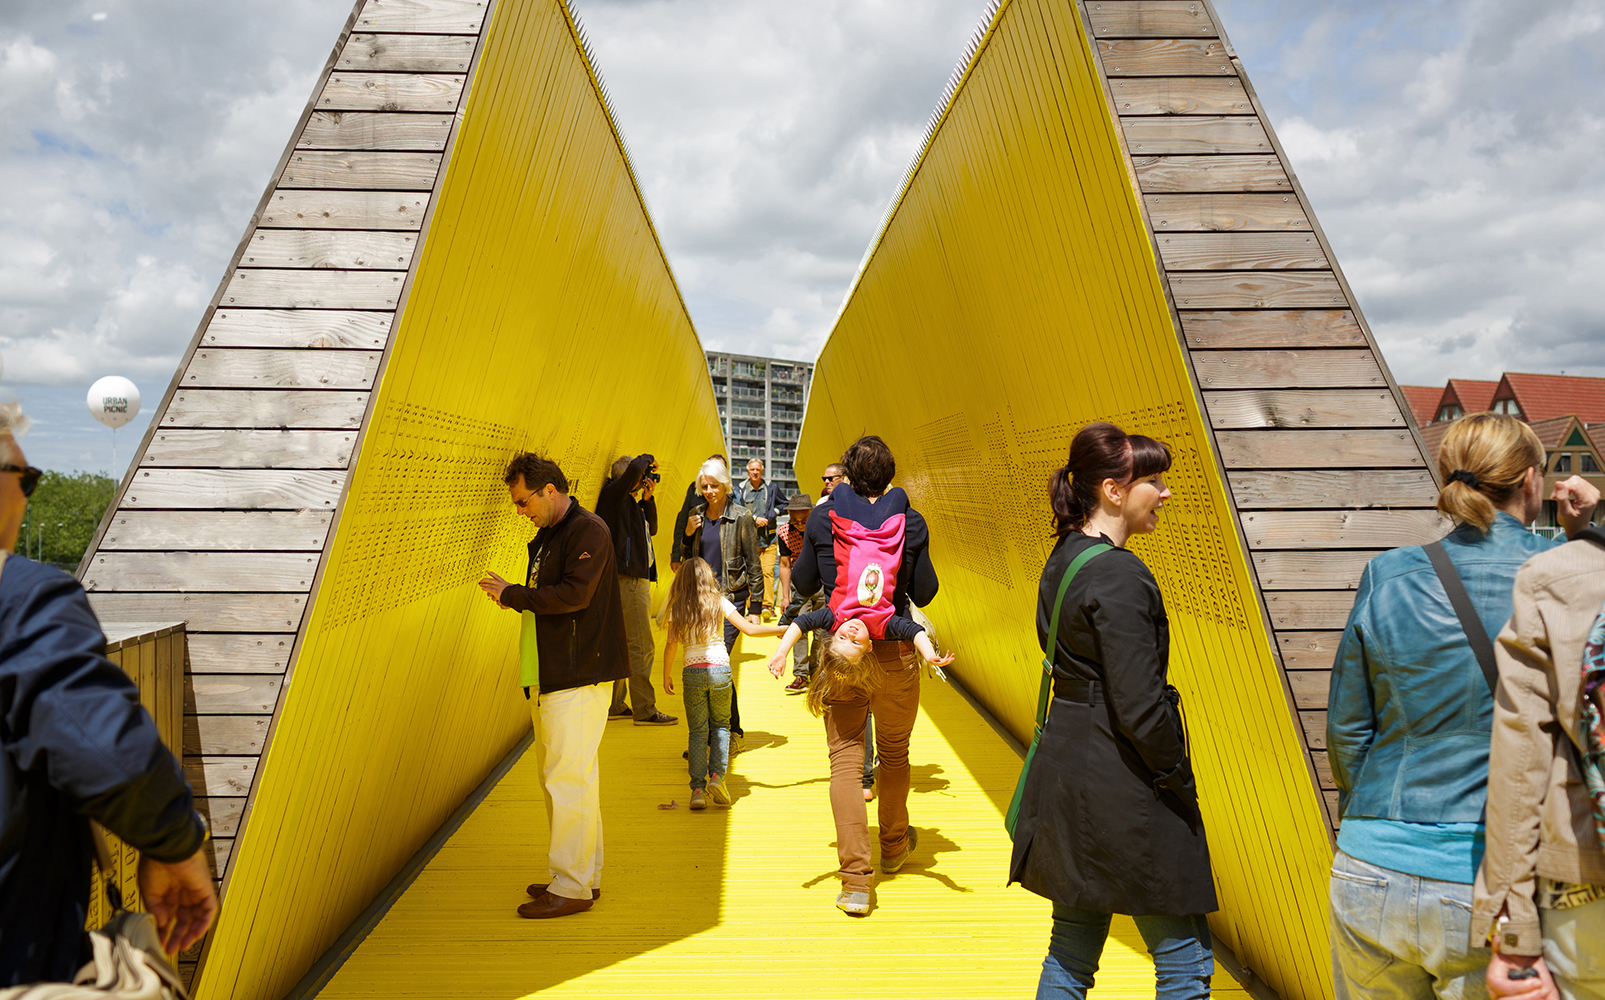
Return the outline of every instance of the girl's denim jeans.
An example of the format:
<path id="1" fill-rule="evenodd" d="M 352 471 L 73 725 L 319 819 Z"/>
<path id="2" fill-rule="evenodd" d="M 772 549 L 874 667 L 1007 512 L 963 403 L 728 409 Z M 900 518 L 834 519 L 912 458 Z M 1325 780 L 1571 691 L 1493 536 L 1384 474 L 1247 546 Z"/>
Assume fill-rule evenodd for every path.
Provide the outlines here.
<path id="1" fill-rule="evenodd" d="M 728 767 L 732 696 L 734 690 L 731 667 L 727 665 L 687 666 L 682 673 L 682 685 L 688 728 L 690 786 L 694 789 L 705 789 L 709 774 L 723 776 Z"/>

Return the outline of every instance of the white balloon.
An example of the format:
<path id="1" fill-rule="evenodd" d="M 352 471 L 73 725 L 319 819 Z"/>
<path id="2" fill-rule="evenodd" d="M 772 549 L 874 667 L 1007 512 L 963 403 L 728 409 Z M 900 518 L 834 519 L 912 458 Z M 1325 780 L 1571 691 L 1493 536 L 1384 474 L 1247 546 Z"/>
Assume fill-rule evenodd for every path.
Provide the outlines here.
<path id="1" fill-rule="evenodd" d="M 138 414 L 141 402 L 139 390 L 131 380 L 120 376 L 106 376 L 96 381 L 90 388 L 87 399 L 89 411 L 96 420 L 114 429 L 125 425 Z"/>

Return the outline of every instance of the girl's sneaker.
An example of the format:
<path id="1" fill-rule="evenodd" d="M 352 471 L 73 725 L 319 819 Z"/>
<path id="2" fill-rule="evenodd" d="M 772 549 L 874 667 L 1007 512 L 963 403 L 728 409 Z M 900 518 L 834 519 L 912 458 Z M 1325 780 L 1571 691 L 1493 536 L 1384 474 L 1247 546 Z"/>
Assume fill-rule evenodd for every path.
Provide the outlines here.
<path id="1" fill-rule="evenodd" d="M 692 789 L 689 808 L 696 811 L 704 810 L 707 804 L 704 790 L 700 789 Z"/>
<path id="2" fill-rule="evenodd" d="M 732 801 L 728 790 L 721 776 L 717 776 L 710 779 L 707 788 L 707 794 L 715 804 L 728 807 Z"/>

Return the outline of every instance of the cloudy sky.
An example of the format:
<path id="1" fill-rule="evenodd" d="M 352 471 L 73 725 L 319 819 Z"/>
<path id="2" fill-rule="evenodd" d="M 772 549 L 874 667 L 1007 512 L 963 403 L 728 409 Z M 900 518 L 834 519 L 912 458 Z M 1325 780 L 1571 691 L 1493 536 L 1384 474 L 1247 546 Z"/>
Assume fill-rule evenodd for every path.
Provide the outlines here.
<path id="1" fill-rule="evenodd" d="M 1399 380 L 1440 385 L 1445 376 L 1494 377 L 1503 369 L 1605 375 L 1605 316 L 1596 293 L 1605 264 L 1605 117 L 1596 107 L 1605 83 L 1605 8 L 1595 0 L 1411 0 L 1215 0 Z M 110 434 L 90 420 L 83 401 L 88 385 L 101 374 L 126 374 L 142 387 L 147 412 L 121 434 L 121 466 L 161 397 L 351 7 L 343 0 L 7 0 L 0 8 L 0 353 L 5 387 L 36 417 L 27 445 L 35 463 L 58 469 L 110 467 Z M 981 0 L 577 0 L 669 256 L 708 347 L 811 360 L 985 3 Z"/>

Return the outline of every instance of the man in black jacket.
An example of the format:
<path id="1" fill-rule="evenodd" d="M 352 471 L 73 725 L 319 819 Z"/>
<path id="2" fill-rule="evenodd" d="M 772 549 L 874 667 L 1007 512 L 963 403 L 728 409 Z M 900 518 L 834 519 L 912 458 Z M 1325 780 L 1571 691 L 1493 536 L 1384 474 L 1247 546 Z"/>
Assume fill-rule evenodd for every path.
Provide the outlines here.
<path id="1" fill-rule="evenodd" d="M 37 981 L 69 981 L 89 956 L 84 928 L 91 885 L 91 818 L 142 852 L 137 879 L 147 909 L 155 916 L 164 944 L 173 952 L 190 946 L 208 929 L 218 908 L 203 844 L 208 834 L 177 760 L 161 742 L 156 725 L 140 705 L 138 690 L 125 673 L 105 657 L 105 639 L 81 586 L 62 571 L 12 554 L 27 502 L 40 473 L 28 467 L 11 433 L 24 421 L 14 404 L 0 407 L 0 743 L 5 751 L 0 763 L 0 988 Z"/>
<path id="2" fill-rule="evenodd" d="M 600 892 L 603 846 L 599 799 L 599 749 L 612 683 L 630 675 L 613 541 L 604 522 L 568 496 L 568 481 L 556 463 L 533 453 L 523 453 L 510 462 L 505 478 L 515 508 L 540 529 L 529 545 L 529 566 L 524 587 L 489 572 L 479 585 L 501 607 L 525 613 L 526 629 L 534 627 L 534 643 L 521 642 L 525 655 L 519 678 L 531 705 L 538 756 L 551 828 L 548 881 L 527 887 L 533 901 L 518 907 L 520 917 L 554 918 L 590 909 Z"/>
<path id="3" fill-rule="evenodd" d="M 638 456 L 622 456 L 614 462 L 609 478 L 600 489 L 595 509 L 611 533 L 618 569 L 620 594 L 623 604 L 625 634 L 630 656 L 630 679 L 614 683 L 609 719 L 633 717 L 635 725 L 674 725 L 678 718 L 657 710 L 651 678 L 655 649 L 651 628 L 651 583 L 658 578 L 652 542 L 658 527 L 657 510 L 654 496 L 657 480 L 655 456 L 645 454 Z"/>

